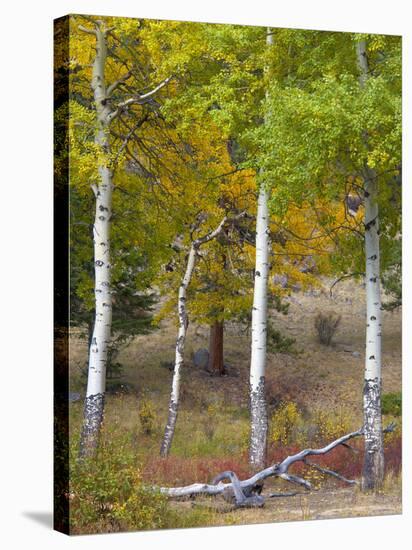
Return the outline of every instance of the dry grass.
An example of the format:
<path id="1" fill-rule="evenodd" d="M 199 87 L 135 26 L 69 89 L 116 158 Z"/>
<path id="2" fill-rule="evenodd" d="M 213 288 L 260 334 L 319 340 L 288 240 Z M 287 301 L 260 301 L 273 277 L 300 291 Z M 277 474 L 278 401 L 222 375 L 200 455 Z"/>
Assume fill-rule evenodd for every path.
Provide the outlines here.
<path id="1" fill-rule="evenodd" d="M 402 513 L 401 497 L 399 492 L 389 494 L 367 495 L 361 494 L 359 489 L 331 489 L 289 497 L 268 499 L 263 509 L 255 509 L 233 510 L 230 505 L 217 499 L 204 498 L 196 500 L 196 506 L 219 512 L 221 516 L 219 524 L 251 524 L 328 519 L 351 517 L 359 517 L 381 515 L 393 515 Z M 175 507 L 183 513 L 185 509 L 193 507 L 193 503 L 187 501 L 174 503 Z M 219 515 L 213 519 L 218 522 Z"/>
<path id="2" fill-rule="evenodd" d="M 164 467 L 158 460 L 159 447 L 166 419 L 172 373 L 161 363 L 173 362 L 176 328 L 172 321 L 164 321 L 160 329 L 149 335 L 137 337 L 119 356 L 119 361 L 125 365 L 125 381 L 133 386 L 135 391 L 127 395 L 107 395 L 105 424 L 125 433 L 142 463 L 152 465 L 145 472 L 155 481 L 206 481 L 223 466 L 237 469 L 242 476 L 247 472 L 248 416 L 248 397 L 250 341 L 237 325 L 227 323 L 225 330 L 225 362 L 229 365 L 228 376 L 216 378 L 194 367 L 191 360 L 192 351 L 208 345 L 208 329 L 191 323 L 189 330 L 182 384 L 182 398 L 169 467 Z M 354 428 L 362 423 L 363 348 L 364 344 L 364 289 L 352 281 L 345 281 L 335 288 L 333 300 L 328 292 L 294 293 L 290 298 L 290 308 L 287 317 L 271 312 L 272 325 L 286 336 L 295 337 L 298 354 L 273 354 L 268 357 L 267 380 L 269 404 L 272 408 L 280 398 L 296 402 L 306 416 L 321 406 L 333 412 L 345 414 Z M 328 483 L 321 490 L 304 496 L 269 500 L 263 510 L 226 511 L 223 520 L 213 507 L 223 508 L 227 505 L 220 499 L 198 499 L 195 506 L 212 507 L 212 513 L 207 514 L 209 524 L 250 523 L 401 513 L 400 476 L 389 471 L 385 482 L 384 495 L 363 495 L 356 489 L 347 489 Z M 383 313 L 383 392 L 392 392 L 401 390 L 401 311 Z M 314 327 L 314 318 L 317 311 L 338 311 L 342 318 L 331 347 L 319 345 Z M 87 346 L 73 332 L 71 342 L 71 384 L 74 391 L 83 391 L 79 374 L 87 359 Z M 154 432 L 149 435 L 144 434 L 139 423 L 139 406 L 143 398 L 155 404 Z M 83 403 L 78 402 L 71 405 L 71 427 L 74 432 L 79 432 Z M 193 506 L 190 502 L 179 502 L 172 505 L 182 511 Z"/>
<path id="3" fill-rule="evenodd" d="M 296 347 L 302 352 L 298 355 L 278 354 L 269 355 L 267 369 L 267 384 L 292 399 L 297 396 L 306 407 L 310 408 L 321 402 L 332 409 L 343 404 L 361 418 L 364 352 L 364 289 L 352 281 L 342 283 L 335 289 L 332 300 L 327 292 L 313 291 L 311 295 L 295 292 L 290 298 L 290 308 L 287 316 L 271 312 L 272 324 L 284 334 L 296 338 Z M 200 399 L 203 410 L 210 402 L 224 400 L 236 406 L 247 407 L 250 348 L 250 339 L 235 325 L 228 324 L 225 333 L 225 360 L 230 367 L 228 377 L 214 378 L 192 366 L 191 356 L 194 350 L 208 346 L 208 328 L 191 324 L 188 335 L 186 350 L 186 365 L 184 370 L 182 410 L 191 410 L 191 405 Z M 136 387 L 138 394 L 144 393 L 155 400 L 161 409 L 166 409 L 172 373 L 161 365 L 162 361 L 173 362 L 176 331 L 173 321 L 165 321 L 160 329 L 149 335 L 136 337 L 129 347 L 121 352 L 119 359 L 125 366 L 125 380 Z M 397 391 L 401 390 L 401 312 L 385 312 L 383 314 L 383 392 Z M 327 348 L 318 343 L 314 327 L 314 317 L 318 311 L 332 310 L 338 310 L 342 318 L 332 346 Z M 87 359 L 87 348 L 85 342 L 73 337 L 71 346 L 72 385 L 79 389 L 77 374 Z M 359 353 L 359 357 L 354 356 L 352 352 Z"/>

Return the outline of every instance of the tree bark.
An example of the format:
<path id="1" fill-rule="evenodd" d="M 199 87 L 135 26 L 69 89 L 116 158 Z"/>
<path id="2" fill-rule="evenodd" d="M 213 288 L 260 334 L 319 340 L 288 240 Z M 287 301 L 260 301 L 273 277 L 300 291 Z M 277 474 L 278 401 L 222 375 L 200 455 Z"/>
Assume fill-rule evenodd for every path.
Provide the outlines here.
<path id="1" fill-rule="evenodd" d="M 257 215 L 256 240 L 256 259 L 255 272 L 254 295 L 252 314 L 252 324 L 251 333 L 252 337 L 250 379 L 250 398 L 251 420 L 250 451 L 249 463 L 257 468 L 261 468 L 265 465 L 266 454 L 268 425 L 265 392 L 265 380 L 267 333 L 267 296 L 268 274 L 268 257 L 269 235 L 268 220 L 267 191 L 262 187 L 259 192 Z"/>
<path id="2" fill-rule="evenodd" d="M 224 325 L 223 321 L 217 321 L 210 327 L 209 348 L 209 357 L 208 370 L 213 374 L 217 376 L 225 375 L 224 358 Z"/>
<path id="3" fill-rule="evenodd" d="M 191 245 L 188 257 L 186 269 L 182 282 L 179 288 L 178 299 L 178 311 L 179 325 L 175 356 L 175 363 L 169 407 L 168 418 L 160 450 L 160 455 L 165 458 L 169 454 L 174 434 L 176 424 L 179 402 L 179 395 L 181 371 L 183 363 L 184 350 L 187 330 L 189 322 L 186 305 L 187 289 L 190 283 L 196 260 L 197 252 L 201 246 L 215 238 L 220 234 L 228 220 L 226 215 L 215 229 L 204 236 L 197 239 Z M 242 212 L 233 218 L 233 220 L 243 217 L 246 213 Z"/>
<path id="4" fill-rule="evenodd" d="M 89 355 L 88 379 L 84 409 L 84 417 L 79 451 L 80 457 L 92 456 L 97 448 L 100 431 L 103 419 L 108 351 L 111 336 L 112 314 L 110 245 L 110 222 L 112 214 L 113 171 L 109 164 L 114 162 L 111 158 L 110 135 L 110 124 L 127 107 L 133 105 L 143 105 L 170 81 L 171 77 L 166 78 L 157 86 L 144 94 L 136 94 L 112 108 L 111 96 L 114 90 L 131 77 L 130 71 L 108 86 L 105 77 L 105 71 L 108 51 L 107 44 L 107 36 L 112 29 L 106 27 L 104 22 L 99 20 L 94 21 L 89 17 L 83 16 L 93 24 L 93 28 L 79 27 L 81 31 L 94 36 L 96 41 L 96 52 L 93 64 L 91 87 L 93 91 L 97 120 L 95 143 L 101 155 L 95 155 L 102 158 L 98 162 L 98 186 L 94 182 L 91 186 L 96 198 L 95 220 L 93 228 L 95 283 L 95 316 L 93 332 Z M 129 133 L 118 151 L 118 155 L 134 134 Z"/>
<path id="5" fill-rule="evenodd" d="M 252 466 L 260 469 L 264 466 L 266 458 L 268 424 L 265 391 L 265 381 L 267 334 L 267 301 L 269 266 L 268 258 L 269 249 L 268 192 L 262 184 L 259 190 L 256 219 L 256 252 L 253 307 L 252 312 L 252 325 L 251 332 L 252 336 L 250 376 L 250 398 L 251 424 L 249 461 Z M 268 48 L 273 44 L 272 35 L 268 29 L 267 40 Z"/>
<path id="6" fill-rule="evenodd" d="M 80 446 L 80 457 L 92 456 L 97 448 L 101 425 L 103 420 L 107 357 L 111 334 L 112 312 L 110 248 L 110 220 L 112 213 L 112 170 L 106 165 L 101 163 L 98 167 L 99 184 L 94 190 L 96 200 L 95 217 L 93 229 L 94 241 L 95 299 L 95 316 L 93 332 L 89 354 L 88 378 L 86 395 L 84 407 L 84 415 Z M 97 117 L 97 128 L 95 138 L 96 145 L 108 156 L 110 152 L 109 134 L 108 130 L 110 109 L 106 101 L 105 67 L 107 57 L 106 30 L 97 23 L 95 28 L 96 42 L 96 52 L 93 69 L 91 86 L 93 90 Z"/>
<path id="7" fill-rule="evenodd" d="M 365 272 L 366 294 L 366 344 L 363 400 L 364 416 L 364 433 L 365 451 L 363 469 L 362 490 L 378 490 L 383 485 L 384 468 L 383 435 L 381 405 L 381 308 L 380 272 L 379 220 L 378 199 L 378 184 L 376 172 L 367 165 L 364 166 L 364 196 L 365 252 L 366 268 Z M 357 53 L 360 72 L 360 84 L 361 88 L 365 87 L 369 71 L 365 40 L 357 43 Z M 368 138 L 365 132 L 364 139 L 367 148 Z"/>
<path id="8" fill-rule="evenodd" d="M 179 288 L 178 299 L 178 313 L 179 325 L 178 334 L 175 351 L 175 363 L 169 407 L 168 418 L 160 451 L 160 456 L 165 457 L 169 454 L 175 429 L 178 409 L 181 372 L 184 359 L 184 351 L 186 335 L 189 321 L 187 313 L 186 304 L 187 291 L 192 275 L 195 264 L 196 254 L 197 250 L 193 243 L 190 249 L 185 273 L 181 284 Z"/>

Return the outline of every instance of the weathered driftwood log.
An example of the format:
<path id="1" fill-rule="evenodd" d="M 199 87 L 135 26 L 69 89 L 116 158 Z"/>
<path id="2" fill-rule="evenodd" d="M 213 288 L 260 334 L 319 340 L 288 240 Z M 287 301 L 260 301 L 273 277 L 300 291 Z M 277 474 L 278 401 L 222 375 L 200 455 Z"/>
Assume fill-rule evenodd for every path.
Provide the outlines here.
<path id="1" fill-rule="evenodd" d="M 187 497 L 193 497 L 197 495 L 223 495 L 227 500 L 231 499 L 239 506 L 246 506 L 247 498 L 253 498 L 248 502 L 252 505 L 263 506 L 264 496 L 255 497 L 262 491 L 264 480 L 273 476 L 280 478 L 303 487 L 307 490 L 311 490 L 312 486 L 310 482 L 296 475 L 288 473 L 288 469 L 297 462 L 302 462 L 321 471 L 349 484 L 356 484 L 356 480 L 350 480 L 331 470 L 321 467 L 316 464 L 307 462 L 307 457 L 324 455 L 340 445 L 347 447 L 347 441 L 360 436 L 364 434 L 364 427 L 337 439 L 322 448 L 316 449 L 306 449 L 285 458 L 282 462 L 274 464 L 258 472 L 250 478 L 240 481 L 233 472 L 225 472 L 215 477 L 211 484 L 203 483 L 197 483 L 182 487 L 160 487 L 160 492 L 172 498 Z M 280 496 L 292 496 L 298 493 L 273 493 L 268 495 L 268 498 Z M 392 423 L 385 429 L 384 433 L 392 432 L 396 425 Z M 223 478 L 231 478 L 231 483 L 222 483 Z M 258 500 L 262 504 L 257 504 Z"/>
<path id="2" fill-rule="evenodd" d="M 260 507 L 264 507 L 265 500 L 260 494 L 256 494 L 247 495 L 241 486 L 238 478 L 236 474 L 232 471 L 225 471 L 215 477 L 212 483 L 215 484 L 222 480 L 227 478 L 231 480 L 231 485 L 230 489 L 234 496 L 234 501 L 237 507 L 249 508 Z"/>

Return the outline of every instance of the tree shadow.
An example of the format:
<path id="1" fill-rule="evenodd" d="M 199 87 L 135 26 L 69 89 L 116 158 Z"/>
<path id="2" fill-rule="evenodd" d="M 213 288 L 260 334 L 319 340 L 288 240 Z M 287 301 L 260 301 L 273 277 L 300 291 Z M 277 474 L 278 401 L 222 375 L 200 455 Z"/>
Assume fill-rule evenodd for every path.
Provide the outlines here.
<path id="1" fill-rule="evenodd" d="M 53 527 L 53 516 L 52 512 L 44 511 L 45 512 L 35 511 L 27 511 L 22 513 L 23 516 L 47 528 L 52 529 Z"/>

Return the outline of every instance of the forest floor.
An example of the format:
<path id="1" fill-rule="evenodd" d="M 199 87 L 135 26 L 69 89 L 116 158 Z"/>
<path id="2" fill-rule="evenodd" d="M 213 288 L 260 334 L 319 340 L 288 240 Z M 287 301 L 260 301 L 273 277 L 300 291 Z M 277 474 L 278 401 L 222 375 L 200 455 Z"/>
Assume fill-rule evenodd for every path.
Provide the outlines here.
<path id="1" fill-rule="evenodd" d="M 143 464 L 143 478 L 157 485 L 176 486 L 198 481 L 206 482 L 225 469 L 234 469 L 241 479 L 248 475 L 247 456 L 249 421 L 248 403 L 250 338 L 238 324 L 225 323 L 225 360 L 227 375 L 218 378 L 193 365 L 192 355 L 197 349 L 208 348 L 209 327 L 190 324 L 187 339 L 179 415 L 171 455 L 166 461 L 159 458 L 159 449 L 167 414 L 172 374 L 167 365 L 174 362 L 174 351 L 177 328 L 174 321 L 166 320 L 151 334 L 136 337 L 120 354 L 117 360 L 124 366 L 124 382 L 129 385 L 129 393 L 107 394 L 105 424 L 125 433 Z M 362 422 L 362 400 L 365 324 L 364 320 L 365 298 L 363 285 L 347 280 L 334 287 L 333 298 L 329 294 L 329 281 L 325 281 L 324 289 L 294 292 L 288 299 L 290 306 L 287 316 L 272 310 L 270 316 L 274 328 L 286 336 L 295 338 L 294 353 L 275 353 L 268 356 L 266 381 L 269 413 L 273 413 L 280 401 L 295 402 L 306 419 L 316 410 L 328 411 L 332 420 L 339 421 L 350 429 L 358 429 Z M 322 489 L 302 496 L 270 499 L 263 510 L 230 511 L 230 506 L 221 499 L 205 498 L 172 503 L 182 513 L 197 507 L 218 508 L 209 518 L 206 524 L 245 523 L 389 514 L 401 513 L 401 488 L 397 473 L 381 495 L 364 495 L 356 488 L 348 489 L 333 481 L 322 483 Z M 401 309 L 394 312 L 383 312 L 383 393 L 399 392 L 401 388 Z M 71 389 L 84 395 L 84 384 L 79 374 L 87 362 L 87 344 L 73 332 L 70 345 Z M 313 320 L 318 312 L 334 311 L 343 317 L 331 346 L 323 346 L 318 342 Z M 154 423 L 149 434 L 143 433 L 138 409 L 143 401 L 149 401 L 154 413 Z M 346 467 L 345 475 L 356 477 L 360 474 L 360 458 L 352 460 L 358 464 L 350 469 L 347 455 L 337 452 L 334 459 L 331 452 L 332 465 Z M 83 404 L 81 400 L 71 404 L 71 429 L 77 434 L 80 428 Z M 276 444 L 269 454 L 272 461 L 302 448 L 298 441 L 283 449 Z M 400 456 L 391 456 L 388 463 L 400 465 Z M 392 454 L 400 454 L 400 442 Z"/>
<path id="2" fill-rule="evenodd" d="M 182 514 L 186 510 L 191 510 L 196 507 L 209 509 L 220 513 L 223 520 L 220 524 L 247 524 L 312 520 L 385 515 L 402 514 L 401 497 L 399 492 L 385 493 L 374 495 L 363 495 L 358 488 L 340 489 L 325 489 L 315 492 L 288 497 L 267 499 L 263 509 L 251 509 L 233 510 L 230 504 L 208 498 L 198 499 L 194 501 L 187 501 L 173 504 Z M 224 514 L 229 514 L 225 522 Z"/>

